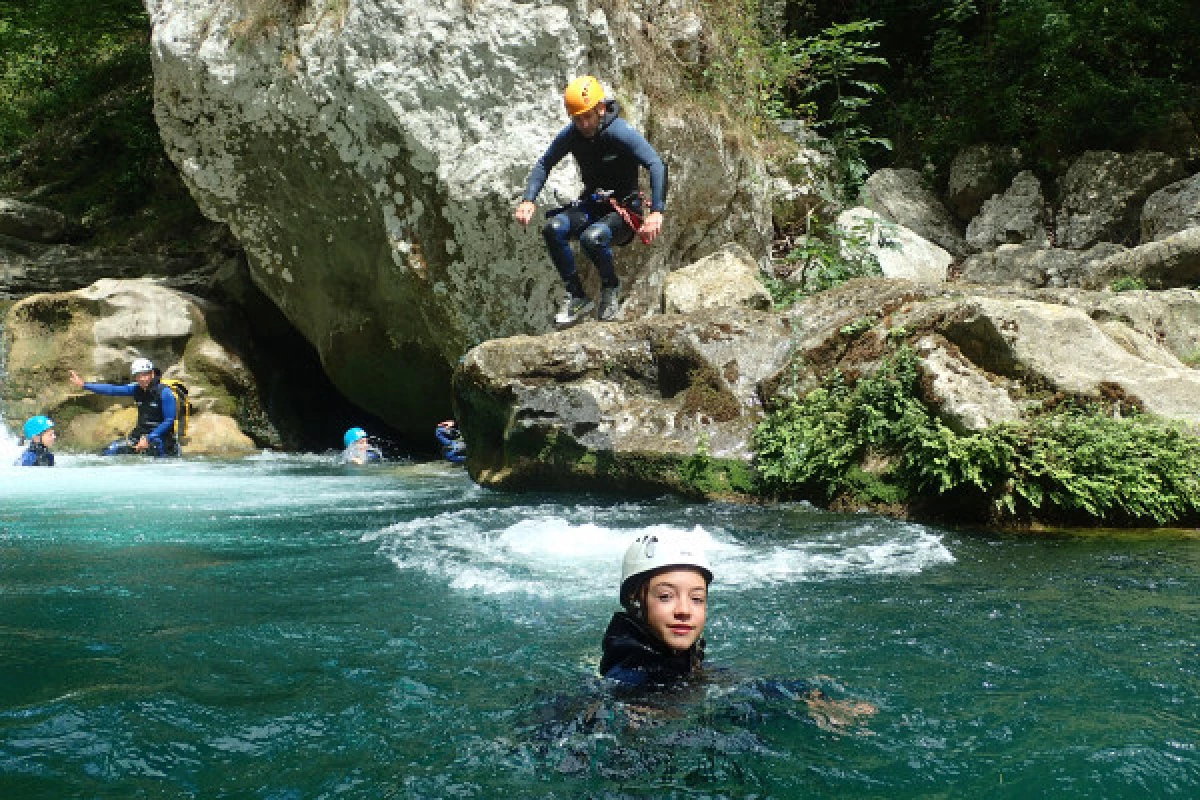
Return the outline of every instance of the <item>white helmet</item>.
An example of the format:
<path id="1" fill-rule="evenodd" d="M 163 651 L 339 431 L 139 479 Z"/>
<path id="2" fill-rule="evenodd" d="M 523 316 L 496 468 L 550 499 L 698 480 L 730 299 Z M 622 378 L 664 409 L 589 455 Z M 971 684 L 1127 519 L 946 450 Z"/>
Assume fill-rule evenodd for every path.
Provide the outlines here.
<path id="1" fill-rule="evenodd" d="M 647 577 L 652 573 L 675 567 L 694 568 L 704 576 L 706 583 L 711 583 L 713 576 L 710 564 L 701 544 L 694 536 L 678 532 L 665 532 L 647 533 L 638 536 L 627 549 L 622 562 L 622 576 L 620 590 L 620 601 L 624 606 L 639 583 L 638 579 Z"/>
<path id="2" fill-rule="evenodd" d="M 155 368 L 153 363 L 148 358 L 137 358 L 132 362 L 131 369 L 131 374 L 135 376 L 140 373 L 147 372 L 153 372 Z"/>

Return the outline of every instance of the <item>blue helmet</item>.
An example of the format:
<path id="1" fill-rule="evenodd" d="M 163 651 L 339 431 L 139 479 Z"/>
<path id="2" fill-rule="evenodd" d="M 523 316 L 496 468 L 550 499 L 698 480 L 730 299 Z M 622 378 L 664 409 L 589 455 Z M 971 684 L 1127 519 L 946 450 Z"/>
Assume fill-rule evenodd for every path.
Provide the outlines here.
<path id="1" fill-rule="evenodd" d="M 362 439 L 367 438 L 368 435 L 365 430 L 359 427 L 354 427 L 347 430 L 343 439 L 345 447 L 348 447 L 355 442 Z"/>
<path id="2" fill-rule="evenodd" d="M 38 415 L 31 418 L 25 422 L 23 429 L 23 435 L 26 440 L 32 440 L 33 437 L 37 436 L 54 427 L 53 421 L 44 415 Z"/>

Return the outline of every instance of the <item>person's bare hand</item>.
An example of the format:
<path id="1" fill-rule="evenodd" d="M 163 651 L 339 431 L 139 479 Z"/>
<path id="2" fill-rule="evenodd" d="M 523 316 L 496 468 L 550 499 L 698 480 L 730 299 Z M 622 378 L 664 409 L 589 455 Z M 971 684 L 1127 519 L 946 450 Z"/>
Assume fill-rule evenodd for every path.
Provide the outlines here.
<path id="1" fill-rule="evenodd" d="M 525 227 L 532 219 L 536 211 L 536 205 L 533 201 L 523 200 L 517 207 L 514 213 L 514 217 L 517 222 Z"/>
<path id="2" fill-rule="evenodd" d="M 139 452 L 143 452 L 149 448 L 149 442 L 147 436 L 142 436 L 136 444 L 135 443 L 134 449 Z"/>
<path id="3" fill-rule="evenodd" d="M 74 370 L 69 370 L 69 381 L 77 388 L 83 388 L 85 382 L 83 380 Z"/>
<path id="4" fill-rule="evenodd" d="M 663 216 L 661 212 L 652 212 L 643 219 L 643 223 L 638 232 L 642 242 L 647 245 L 650 244 L 657 238 L 661 231 L 663 220 Z"/>

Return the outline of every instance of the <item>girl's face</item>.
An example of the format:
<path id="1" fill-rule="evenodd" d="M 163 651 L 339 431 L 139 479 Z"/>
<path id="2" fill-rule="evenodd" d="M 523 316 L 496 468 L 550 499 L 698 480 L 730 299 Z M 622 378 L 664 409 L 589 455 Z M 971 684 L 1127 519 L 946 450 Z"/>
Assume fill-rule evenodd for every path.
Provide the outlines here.
<path id="1" fill-rule="evenodd" d="M 669 647 L 678 651 L 687 650 L 701 637 L 706 620 L 707 585 L 703 575 L 693 569 L 678 569 L 654 575 L 645 588 L 644 603 L 647 627 Z"/>

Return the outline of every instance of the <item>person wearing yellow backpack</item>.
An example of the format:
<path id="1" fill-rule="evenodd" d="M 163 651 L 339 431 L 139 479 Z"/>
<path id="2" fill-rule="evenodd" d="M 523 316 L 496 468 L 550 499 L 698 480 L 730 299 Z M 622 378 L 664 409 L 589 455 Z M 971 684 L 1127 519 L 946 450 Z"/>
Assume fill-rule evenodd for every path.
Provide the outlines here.
<path id="1" fill-rule="evenodd" d="M 136 426 L 127 436 L 113 441 L 103 451 L 103 455 L 141 454 L 159 457 L 180 455 L 179 443 L 175 433 L 178 405 L 174 391 L 161 380 L 161 373 L 148 358 L 137 358 L 131 365 L 132 384 L 111 384 L 85 381 L 72 369 L 69 374 L 71 383 L 77 388 L 106 396 L 132 396 L 137 409 L 138 415 Z"/>

